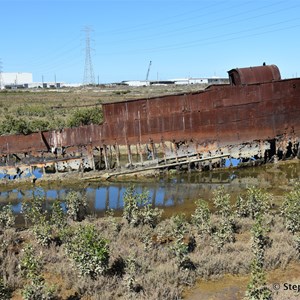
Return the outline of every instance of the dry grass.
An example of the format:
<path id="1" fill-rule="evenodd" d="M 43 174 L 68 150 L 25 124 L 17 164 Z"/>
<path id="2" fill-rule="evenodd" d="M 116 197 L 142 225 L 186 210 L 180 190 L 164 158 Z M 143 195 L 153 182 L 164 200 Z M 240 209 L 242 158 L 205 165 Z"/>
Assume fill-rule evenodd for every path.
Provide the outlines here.
<path id="1" fill-rule="evenodd" d="M 125 86 L 98 86 L 86 88 L 63 88 L 56 90 L 40 89 L 18 90 L 6 90 L 0 91 L 0 124 L 9 116 L 20 118 L 27 122 L 47 122 L 50 118 L 53 122 L 47 126 L 53 129 L 59 129 L 67 124 L 70 117 L 76 110 L 84 108 L 90 108 L 97 107 L 101 109 L 101 104 L 106 102 L 121 101 L 132 99 L 143 98 L 201 90 L 205 87 L 202 85 L 187 85 L 179 86 L 172 85 L 168 86 L 133 87 Z"/>

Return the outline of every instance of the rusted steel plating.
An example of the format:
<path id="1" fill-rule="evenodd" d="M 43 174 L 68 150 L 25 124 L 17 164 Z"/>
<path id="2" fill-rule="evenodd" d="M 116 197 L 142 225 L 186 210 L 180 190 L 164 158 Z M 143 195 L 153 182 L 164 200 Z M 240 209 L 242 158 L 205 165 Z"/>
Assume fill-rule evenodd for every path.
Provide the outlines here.
<path id="1" fill-rule="evenodd" d="M 281 153 L 283 157 L 289 151 L 293 154 L 298 151 L 300 132 L 300 78 L 281 80 L 279 69 L 274 65 L 235 69 L 228 71 L 231 85 L 214 85 L 209 87 L 204 91 L 103 104 L 104 123 L 100 125 L 91 125 L 26 135 L 0 136 L 0 152 L 2 156 L 8 156 L 12 154 L 18 154 L 21 162 L 29 164 L 40 163 L 47 163 L 52 160 L 56 161 L 58 170 L 79 169 L 108 169 L 122 165 L 119 158 L 122 151 L 127 153 L 129 165 L 134 165 L 133 155 L 140 158 L 136 159 L 143 165 L 147 160 L 155 163 L 160 154 L 163 159 L 194 156 L 201 157 L 211 157 L 226 153 L 236 158 L 263 157 Z"/>
<path id="2" fill-rule="evenodd" d="M 281 79 L 280 71 L 279 70 L 277 66 L 273 65 L 269 65 L 267 66 L 261 66 L 246 68 L 238 68 L 228 71 L 230 82 L 233 85 L 241 85 L 266 82 L 277 81 Z"/>

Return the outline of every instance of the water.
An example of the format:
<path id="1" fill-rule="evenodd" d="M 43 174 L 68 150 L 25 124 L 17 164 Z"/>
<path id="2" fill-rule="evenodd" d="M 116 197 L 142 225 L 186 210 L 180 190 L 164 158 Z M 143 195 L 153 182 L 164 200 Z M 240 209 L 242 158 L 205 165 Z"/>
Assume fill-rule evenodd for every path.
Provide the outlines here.
<path id="1" fill-rule="evenodd" d="M 26 199 L 30 199 L 33 195 L 38 193 L 45 196 L 46 201 L 45 206 L 48 210 L 56 199 L 64 200 L 68 192 L 72 190 L 78 191 L 87 198 L 90 212 L 101 215 L 108 209 L 113 209 L 120 213 L 123 207 L 123 197 L 125 190 L 133 184 L 139 192 L 145 189 L 149 191 L 150 200 L 154 206 L 164 208 L 164 216 L 169 216 L 175 213 L 183 212 L 190 216 L 195 207 L 194 201 L 200 198 L 210 201 L 213 191 L 223 184 L 226 192 L 230 193 L 233 203 L 236 199 L 237 195 L 243 193 L 247 187 L 256 186 L 274 195 L 272 202 L 279 205 L 282 200 L 282 196 L 291 189 L 293 182 L 300 179 L 300 161 L 294 160 L 289 162 L 272 165 L 239 169 L 234 168 L 221 171 L 195 173 L 174 175 L 136 182 L 125 181 L 108 183 L 106 182 L 92 183 L 80 182 L 74 186 L 56 185 L 36 189 L 28 188 L 5 190 L 2 186 L 0 189 L 0 204 L 12 204 L 15 213 L 19 215 L 22 205 L 22 201 Z"/>

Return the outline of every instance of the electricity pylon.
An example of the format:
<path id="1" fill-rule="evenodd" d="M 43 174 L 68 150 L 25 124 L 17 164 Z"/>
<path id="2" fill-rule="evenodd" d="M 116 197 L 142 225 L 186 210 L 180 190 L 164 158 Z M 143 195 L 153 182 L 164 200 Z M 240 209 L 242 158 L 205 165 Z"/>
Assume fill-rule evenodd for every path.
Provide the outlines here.
<path id="1" fill-rule="evenodd" d="M 84 71 L 83 84 L 86 85 L 94 85 L 95 83 L 95 79 L 92 62 L 91 55 L 90 37 L 90 33 L 92 30 L 91 28 L 87 27 L 86 26 L 83 30 L 86 34 L 86 38 L 85 57 L 85 64 Z"/>

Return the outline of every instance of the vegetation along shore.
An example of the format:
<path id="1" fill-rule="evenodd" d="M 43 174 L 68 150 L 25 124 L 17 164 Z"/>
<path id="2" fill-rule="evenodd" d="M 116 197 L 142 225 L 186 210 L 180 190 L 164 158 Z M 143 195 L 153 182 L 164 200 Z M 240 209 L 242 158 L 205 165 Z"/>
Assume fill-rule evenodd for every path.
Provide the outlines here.
<path id="1" fill-rule="evenodd" d="M 300 249 L 300 184 L 295 182 L 285 197 L 279 209 L 274 209 L 272 195 L 256 187 L 249 187 L 232 202 L 222 186 L 215 190 L 212 198 L 213 210 L 209 208 L 208 202 L 201 199 L 197 200 L 192 215 L 177 214 L 167 219 L 162 219 L 162 210 L 154 207 L 150 204 L 148 191 L 138 192 L 133 185 L 124 194 L 124 206 L 122 217 L 116 217 L 113 210 L 109 210 L 104 218 L 97 218 L 88 212 L 86 199 L 74 191 L 70 191 L 63 201 L 55 201 L 50 210 L 45 210 L 43 196 L 37 195 L 22 203 L 22 215 L 25 220 L 25 228 L 15 228 L 15 218 L 10 205 L 1 206 L 0 221 L 1 230 L 0 235 L 0 299 L 177 299 L 194 299 L 191 292 L 199 280 L 212 282 L 230 274 L 236 278 L 247 276 L 247 281 L 241 289 L 232 289 L 227 299 L 299 299 L 299 274 L 291 274 L 291 278 L 285 278 L 286 282 L 267 282 L 266 277 L 270 272 L 299 267 Z"/>

